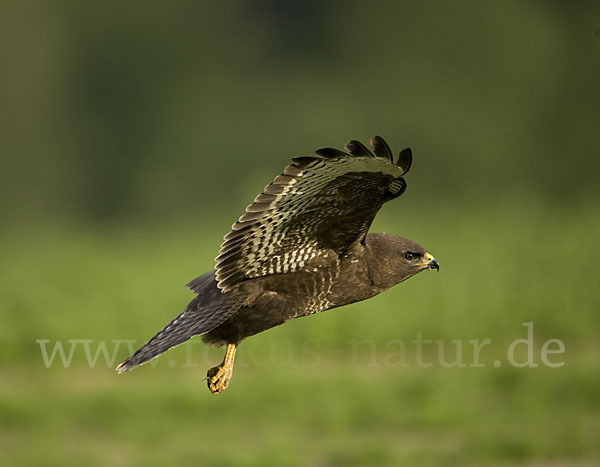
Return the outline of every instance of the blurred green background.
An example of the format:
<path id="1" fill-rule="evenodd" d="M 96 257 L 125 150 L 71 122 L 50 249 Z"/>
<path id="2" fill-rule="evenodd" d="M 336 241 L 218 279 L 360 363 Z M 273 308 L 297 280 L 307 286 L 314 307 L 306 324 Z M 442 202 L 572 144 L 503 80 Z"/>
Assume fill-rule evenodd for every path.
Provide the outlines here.
<path id="1" fill-rule="evenodd" d="M 0 258 L 0 465 L 67 465 L 455 465 L 592 466 L 600 463 L 600 331 L 598 276 L 599 250 L 600 2 L 517 1 L 499 2 L 218 1 L 214 2 L 0 2 L 0 151 L 2 159 Z M 239 349 L 237 367 L 229 390 L 214 398 L 203 381 L 207 369 L 220 361 L 223 352 L 198 343 L 175 349 L 149 365 L 120 377 L 111 369 L 129 353 L 113 339 L 147 340 L 186 305 L 193 295 L 181 285 L 211 268 L 223 235 L 257 193 L 294 157 L 324 146 L 342 147 L 348 139 L 366 140 L 377 133 L 385 137 L 396 152 L 409 145 L 415 156 L 405 196 L 384 208 L 372 228 L 418 240 L 441 261 L 441 273 L 425 273 L 369 301 L 287 324 L 246 341 Z M 452 340 L 463 341 L 463 360 L 472 361 L 468 340 L 492 341 L 480 354 L 485 367 L 445 368 L 430 345 L 424 356 L 433 366 L 418 369 L 413 341 L 420 332 L 424 339 L 444 339 L 447 361 L 454 358 Z M 66 368 L 57 357 L 47 369 L 38 340 L 45 340 L 49 353 L 59 341 L 68 353 L 72 339 L 88 340 L 92 353 L 105 341 L 114 364 L 100 356 L 91 368 L 82 343 L 76 345 Z M 525 322 L 534 322 L 533 351 L 538 368 L 508 366 L 507 350 L 513 340 L 526 337 Z M 549 358 L 566 364 L 554 369 L 541 364 L 540 351 L 547 339 L 561 339 L 566 353 Z M 398 338 L 406 344 L 406 366 L 392 364 L 390 350 Z"/>

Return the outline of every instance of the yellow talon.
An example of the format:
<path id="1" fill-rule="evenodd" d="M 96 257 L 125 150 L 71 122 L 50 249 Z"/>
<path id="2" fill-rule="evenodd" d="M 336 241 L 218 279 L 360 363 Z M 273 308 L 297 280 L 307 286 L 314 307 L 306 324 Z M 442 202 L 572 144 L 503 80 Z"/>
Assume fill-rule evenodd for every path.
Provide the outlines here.
<path id="1" fill-rule="evenodd" d="M 225 390 L 228 386 L 232 376 L 236 349 L 236 344 L 228 344 L 226 354 L 222 363 L 219 365 L 208 370 L 207 375 L 207 381 L 209 390 L 214 394 L 219 394 Z"/>

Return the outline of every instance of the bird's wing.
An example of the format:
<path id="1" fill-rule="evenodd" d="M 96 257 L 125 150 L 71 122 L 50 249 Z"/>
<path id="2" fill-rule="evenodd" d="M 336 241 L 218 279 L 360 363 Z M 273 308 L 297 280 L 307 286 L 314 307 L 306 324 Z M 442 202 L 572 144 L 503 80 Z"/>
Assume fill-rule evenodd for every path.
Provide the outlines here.
<path id="1" fill-rule="evenodd" d="M 329 148 L 317 150 L 316 155 L 296 157 L 272 183 L 267 186 L 232 227 L 232 231 L 225 236 L 216 263 L 216 277 L 220 290 L 225 291 L 245 279 L 300 270 L 308 261 L 331 250 L 341 254 L 364 237 L 378 211 L 384 203 L 401 195 L 406 187 L 403 175 L 409 170 L 412 158 L 410 149 L 403 150 L 395 164 L 390 148 L 381 137 L 375 137 L 370 142 L 373 152 L 357 141 L 350 141 L 346 146 L 347 152 Z"/>

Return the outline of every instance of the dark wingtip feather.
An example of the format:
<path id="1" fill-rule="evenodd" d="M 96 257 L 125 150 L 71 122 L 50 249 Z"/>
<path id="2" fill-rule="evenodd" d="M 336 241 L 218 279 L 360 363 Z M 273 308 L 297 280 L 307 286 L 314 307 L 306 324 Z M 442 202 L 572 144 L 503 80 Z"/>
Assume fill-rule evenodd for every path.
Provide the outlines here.
<path id="1" fill-rule="evenodd" d="M 382 158 L 386 158 L 393 162 L 393 154 L 389 146 L 385 140 L 379 136 L 374 136 L 369 142 L 374 151 L 376 156 Z"/>
<path id="2" fill-rule="evenodd" d="M 354 140 L 350 140 L 345 146 L 346 150 L 353 156 L 358 157 L 375 157 L 373 153 L 365 146 L 361 142 Z"/>
<path id="3" fill-rule="evenodd" d="M 389 187 L 388 191 L 393 199 L 394 198 L 398 197 L 403 194 L 407 187 L 407 183 L 403 177 L 399 177 L 392 182 Z"/>
<path id="4" fill-rule="evenodd" d="M 397 160 L 397 165 L 403 169 L 403 175 L 407 173 L 410 169 L 412 164 L 412 152 L 410 148 L 405 148 L 400 152 L 398 162 Z"/>
<path id="5" fill-rule="evenodd" d="M 320 156 L 325 158 L 332 159 L 344 158 L 349 156 L 350 155 L 340 150 L 333 148 L 322 148 L 316 150 L 315 153 Z"/>

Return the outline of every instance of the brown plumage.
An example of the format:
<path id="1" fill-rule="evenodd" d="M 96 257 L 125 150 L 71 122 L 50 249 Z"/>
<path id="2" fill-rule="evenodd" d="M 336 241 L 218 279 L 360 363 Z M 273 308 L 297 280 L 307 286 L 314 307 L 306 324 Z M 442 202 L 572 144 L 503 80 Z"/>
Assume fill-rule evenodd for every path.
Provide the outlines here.
<path id="1" fill-rule="evenodd" d="M 413 162 L 410 149 L 403 150 L 395 163 L 389 147 L 381 137 L 375 137 L 370 141 L 373 152 L 357 141 L 350 141 L 346 146 L 347 153 L 329 148 L 317 150 L 316 155 L 297 157 L 250 205 L 225 237 L 216 261 L 216 268 L 186 285 L 197 295 L 181 314 L 116 369 L 121 373 L 146 362 L 195 335 L 201 335 L 205 342 L 228 347 L 223 363 L 207 372 L 210 391 L 217 394 L 226 388 L 231 377 L 236 347 L 243 339 L 283 323 L 287 320 L 312 314 L 370 298 L 426 269 L 439 269 L 439 263 L 419 245 L 409 240 L 385 234 L 366 234 L 374 218 L 383 204 L 401 195 L 407 186 L 404 177 Z"/>

